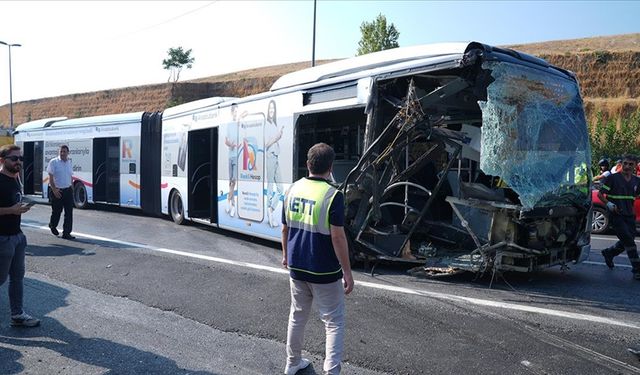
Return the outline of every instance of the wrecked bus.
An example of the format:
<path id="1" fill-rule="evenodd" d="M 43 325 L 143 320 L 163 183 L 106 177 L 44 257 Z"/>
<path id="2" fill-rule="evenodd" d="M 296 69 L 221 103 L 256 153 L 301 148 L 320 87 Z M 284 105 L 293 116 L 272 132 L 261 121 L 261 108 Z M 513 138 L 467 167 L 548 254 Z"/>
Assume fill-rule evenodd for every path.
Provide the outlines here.
<path id="1" fill-rule="evenodd" d="M 387 63 L 389 68 L 378 67 L 380 74 L 372 74 L 365 110 L 361 149 L 342 184 L 347 204 L 347 229 L 356 253 L 363 258 L 422 261 L 428 274 L 461 270 L 477 272 L 510 271 L 527 272 L 586 259 L 590 250 L 590 153 L 588 132 L 578 85 L 575 76 L 540 59 L 511 50 L 472 43 L 435 46 L 431 54 Z"/>
<path id="2" fill-rule="evenodd" d="M 25 169 L 34 172 L 25 177 L 25 192 L 46 195 L 46 174 L 38 165 L 46 165 L 49 150 L 64 142 L 73 154 L 77 207 L 96 202 L 140 208 L 147 213 L 168 216 L 178 224 L 190 221 L 280 242 L 282 201 L 289 185 L 306 174 L 306 151 L 316 142 L 327 142 L 337 151 L 332 175 L 345 194 L 346 226 L 352 259 L 418 262 L 427 272 L 471 271 L 479 273 L 510 270 L 524 272 L 584 260 L 590 251 L 590 149 L 582 103 L 575 75 L 529 55 L 476 43 L 446 43 L 393 49 L 326 64 L 284 75 L 266 92 L 242 98 L 215 97 L 178 105 L 157 113 L 150 112 L 101 116 L 63 121 L 59 118 L 20 125 L 15 138 L 25 149 Z"/>

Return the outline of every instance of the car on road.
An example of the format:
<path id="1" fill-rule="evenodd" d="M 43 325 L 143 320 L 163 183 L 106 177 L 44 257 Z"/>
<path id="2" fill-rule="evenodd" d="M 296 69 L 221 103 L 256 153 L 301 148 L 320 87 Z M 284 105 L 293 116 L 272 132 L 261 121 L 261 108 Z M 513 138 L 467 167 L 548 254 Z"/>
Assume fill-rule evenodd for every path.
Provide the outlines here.
<path id="1" fill-rule="evenodd" d="M 599 234 L 606 233 L 610 228 L 609 212 L 606 207 L 604 203 L 599 199 L 598 194 L 598 190 L 594 189 L 592 192 L 592 202 L 593 206 L 592 215 L 592 234 Z M 634 210 L 636 221 L 636 227 L 640 226 L 640 198 L 636 198 L 634 202 Z"/>

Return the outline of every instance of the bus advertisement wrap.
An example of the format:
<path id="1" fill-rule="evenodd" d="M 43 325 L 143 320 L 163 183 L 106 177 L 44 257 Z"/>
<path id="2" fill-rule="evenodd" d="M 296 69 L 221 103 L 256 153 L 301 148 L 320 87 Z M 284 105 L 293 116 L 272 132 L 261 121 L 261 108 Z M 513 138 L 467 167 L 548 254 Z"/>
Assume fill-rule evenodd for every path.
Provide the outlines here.
<path id="1" fill-rule="evenodd" d="M 239 135 L 238 180 L 238 191 L 237 196 L 238 216 L 243 219 L 261 222 L 264 216 L 264 195 L 263 190 L 264 148 L 263 130 L 265 118 L 263 113 L 249 115 L 242 119 L 239 126 Z"/>
<path id="2" fill-rule="evenodd" d="M 120 204 L 124 206 L 140 206 L 140 192 L 139 169 L 139 164 L 140 136 L 134 137 L 125 137 L 121 138 L 120 173 Z"/>

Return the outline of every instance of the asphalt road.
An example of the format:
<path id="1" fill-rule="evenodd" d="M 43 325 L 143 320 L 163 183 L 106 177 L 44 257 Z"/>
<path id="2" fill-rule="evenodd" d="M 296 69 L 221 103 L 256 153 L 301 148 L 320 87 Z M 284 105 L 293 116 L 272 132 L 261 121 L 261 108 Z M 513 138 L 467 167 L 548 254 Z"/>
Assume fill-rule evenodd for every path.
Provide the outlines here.
<path id="1" fill-rule="evenodd" d="M 165 374 L 188 373 L 217 374 L 282 374 L 289 302 L 287 273 L 279 266 L 280 254 L 276 244 L 198 225 L 178 226 L 165 219 L 137 215 L 134 210 L 74 210 L 76 242 L 53 237 L 46 228 L 50 207 L 38 204 L 23 217 L 23 227 L 29 241 L 27 261 L 26 300 L 27 311 L 44 319 L 41 327 L 29 330 L 10 328 L 7 320 L 0 321 L 0 373 L 60 374 Z M 355 269 L 356 289 L 347 299 L 346 374 L 454 374 L 472 373 L 495 374 L 639 374 L 639 359 L 627 351 L 627 347 L 640 345 L 640 282 L 632 280 L 628 259 L 618 256 L 615 270 L 607 270 L 598 251 L 613 242 L 612 236 L 594 236 L 592 258 L 585 264 L 571 265 L 567 271 L 556 268 L 529 275 L 506 274 L 493 280 L 466 274 L 443 279 L 424 279 L 407 275 L 407 267 L 379 265 L 372 276 L 369 269 Z M 321 373 L 324 348 L 322 325 L 314 318 L 307 327 L 306 348 L 314 366 L 300 374 Z M 5 284 L 0 292 L 0 316 L 9 317 Z"/>

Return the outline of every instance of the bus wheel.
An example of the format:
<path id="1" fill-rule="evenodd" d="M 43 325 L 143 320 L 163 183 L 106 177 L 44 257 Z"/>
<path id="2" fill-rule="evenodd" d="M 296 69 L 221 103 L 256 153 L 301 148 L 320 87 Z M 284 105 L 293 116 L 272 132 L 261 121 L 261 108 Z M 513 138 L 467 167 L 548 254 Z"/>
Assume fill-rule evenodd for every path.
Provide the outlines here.
<path id="1" fill-rule="evenodd" d="M 172 219 L 176 224 L 180 225 L 184 224 L 184 210 L 180 193 L 175 191 L 171 194 L 170 201 L 170 214 Z"/>
<path id="2" fill-rule="evenodd" d="M 76 182 L 74 185 L 73 194 L 74 206 L 79 209 L 83 209 L 87 207 L 88 203 L 87 193 L 85 185 L 81 182 Z"/>

